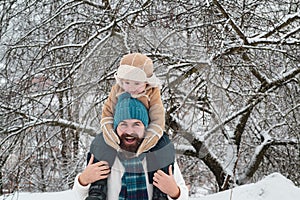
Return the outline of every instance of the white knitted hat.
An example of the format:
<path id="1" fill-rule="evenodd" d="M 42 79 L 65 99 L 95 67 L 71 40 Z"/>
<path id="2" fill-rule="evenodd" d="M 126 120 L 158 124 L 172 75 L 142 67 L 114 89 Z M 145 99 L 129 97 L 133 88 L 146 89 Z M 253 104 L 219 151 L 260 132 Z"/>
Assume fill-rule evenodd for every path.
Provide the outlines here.
<path id="1" fill-rule="evenodd" d="M 155 75 L 153 72 L 153 63 L 151 59 L 145 55 L 138 53 L 131 53 L 133 54 L 128 54 L 122 57 L 121 62 L 120 60 L 120 65 L 115 76 L 116 79 L 118 84 L 122 87 L 122 83 L 120 79 L 132 80 L 133 81 L 145 82 L 150 85 L 154 87 L 159 87 L 161 86 L 160 81 Z"/>

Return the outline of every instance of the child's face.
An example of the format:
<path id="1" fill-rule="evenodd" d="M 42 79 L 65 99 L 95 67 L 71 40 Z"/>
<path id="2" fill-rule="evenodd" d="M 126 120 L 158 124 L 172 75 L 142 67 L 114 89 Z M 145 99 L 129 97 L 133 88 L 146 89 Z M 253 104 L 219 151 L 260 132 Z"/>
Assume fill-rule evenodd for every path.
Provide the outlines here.
<path id="1" fill-rule="evenodd" d="M 145 91 L 146 85 L 146 83 L 144 82 L 135 81 L 127 80 L 122 80 L 123 88 L 124 90 L 132 95 L 136 95 L 141 93 Z"/>

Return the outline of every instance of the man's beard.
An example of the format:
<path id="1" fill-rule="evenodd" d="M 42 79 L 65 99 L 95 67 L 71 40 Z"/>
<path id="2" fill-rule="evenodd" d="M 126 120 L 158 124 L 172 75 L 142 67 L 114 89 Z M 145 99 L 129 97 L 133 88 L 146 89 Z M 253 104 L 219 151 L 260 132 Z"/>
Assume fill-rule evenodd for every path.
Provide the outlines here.
<path id="1" fill-rule="evenodd" d="M 143 140 L 143 138 L 139 138 L 138 135 L 133 133 L 134 134 L 126 134 L 126 133 L 121 136 L 120 137 L 120 145 L 121 149 L 122 149 L 129 152 L 134 153 L 136 153 L 138 149 L 138 148 Z M 134 143 L 132 144 L 126 144 L 127 137 L 134 137 Z"/>

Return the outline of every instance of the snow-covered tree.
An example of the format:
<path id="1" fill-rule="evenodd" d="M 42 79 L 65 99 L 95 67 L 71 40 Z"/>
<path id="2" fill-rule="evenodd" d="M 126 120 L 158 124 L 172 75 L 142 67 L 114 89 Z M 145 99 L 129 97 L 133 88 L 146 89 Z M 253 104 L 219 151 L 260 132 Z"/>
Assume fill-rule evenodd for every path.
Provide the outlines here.
<path id="1" fill-rule="evenodd" d="M 293 172 L 299 167 L 299 93 L 300 17 L 299 6 L 295 0 L 244 1 L 208 0 L 164 0 L 160 1 L 148 0 L 77 0 L 65 1 L 3 0 L 0 4 L 0 96 L 0 135 L 1 139 L 0 166 L 1 192 L 11 192 L 17 189 L 31 191 L 51 191 L 69 188 L 75 175 L 85 164 L 85 157 L 90 141 L 94 135 L 100 132 L 100 119 L 102 106 L 114 81 L 113 74 L 117 68 L 120 57 L 126 53 L 138 51 L 146 54 L 154 60 L 156 73 L 163 82 L 162 96 L 166 111 L 167 131 L 176 147 L 185 176 L 193 189 L 199 185 L 208 185 L 213 190 L 224 190 L 236 184 L 242 184 L 274 171 L 279 171 L 299 185 L 299 174 Z M 184 170 L 187 164 L 192 170 Z M 204 170 L 208 171 L 203 179 Z M 211 181 L 212 175 L 216 181 Z"/>

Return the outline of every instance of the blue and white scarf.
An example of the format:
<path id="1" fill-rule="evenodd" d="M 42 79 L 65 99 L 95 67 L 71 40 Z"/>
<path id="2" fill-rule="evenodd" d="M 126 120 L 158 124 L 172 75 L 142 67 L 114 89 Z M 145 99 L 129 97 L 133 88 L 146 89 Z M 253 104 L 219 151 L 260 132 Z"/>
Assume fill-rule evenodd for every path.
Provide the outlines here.
<path id="1" fill-rule="evenodd" d="M 136 157 L 129 159 L 125 159 L 119 156 L 120 159 L 125 169 L 125 171 L 122 177 L 122 185 L 121 190 L 119 194 L 119 200 L 148 200 L 148 195 L 145 174 L 142 163 L 142 158 L 143 160 L 144 156 Z"/>

